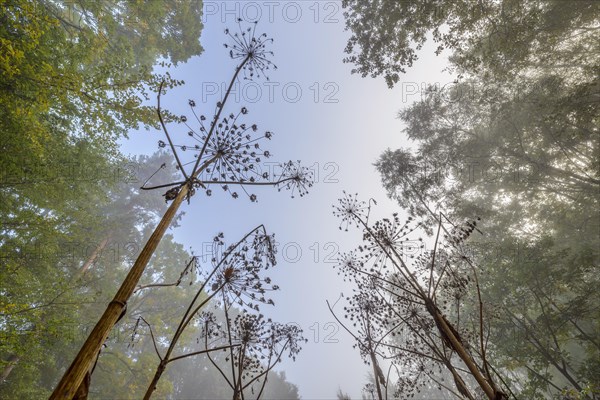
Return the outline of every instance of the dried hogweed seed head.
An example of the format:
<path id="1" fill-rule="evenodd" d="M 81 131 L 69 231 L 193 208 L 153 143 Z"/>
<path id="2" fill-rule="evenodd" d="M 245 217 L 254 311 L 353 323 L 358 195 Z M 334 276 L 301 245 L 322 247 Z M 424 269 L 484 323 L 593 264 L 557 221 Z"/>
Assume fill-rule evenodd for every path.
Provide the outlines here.
<path id="1" fill-rule="evenodd" d="M 275 249 L 271 244 L 273 237 L 266 234 L 263 228 L 256 231 L 253 236 L 247 238 L 233 246 L 229 247 L 225 252 L 213 253 L 218 255 L 213 261 L 217 269 L 211 286 L 213 291 L 221 289 L 224 295 L 224 300 L 228 306 L 235 304 L 247 306 L 251 309 L 258 310 L 258 303 L 267 304 L 273 304 L 273 300 L 265 297 L 266 293 L 278 289 L 277 285 L 272 285 L 270 277 L 262 277 L 262 272 L 275 265 Z M 222 243 L 222 237 L 217 237 L 215 243 Z"/>
<path id="2" fill-rule="evenodd" d="M 240 60 L 243 64 L 242 68 L 244 73 L 244 78 L 251 80 L 256 77 L 265 76 L 268 81 L 270 77 L 266 76 L 266 71 L 278 68 L 268 58 L 273 56 L 273 52 L 266 49 L 266 47 L 273 42 L 273 38 L 268 38 L 266 34 L 256 35 L 256 22 L 249 28 L 243 29 L 239 20 L 238 23 L 239 32 L 233 33 L 228 29 L 225 30 L 225 34 L 230 37 L 231 43 L 223 45 L 229 50 L 230 57 L 235 60 Z"/>
<path id="3" fill-rule="evenodd" d="M 195 142 L 192 144 L 175 144 L 174 147 L 184 152 L 190 152 L 194 154 L 194 158 L 200 157 L 200 163 L 211 161 L 213 162 L 197 176 L 198 184 L 196 188 L 202 187 L 206 191 L 207 195 L 211 195 L 210 186 L 214 184 L 220 186 L 234 198 L 240 197 L 242 193 L 254 203 L 257 199 L 256 194 L 249 193 L 244 184 L 268 182 L 269 176 L 261 171 L 261 162 L 266 158 L 270 157 L 271 153 L 262 149 L 261 142 L 271 136 L 271 132 L 267 132 L 263 135 L 256 135 L 258 125 L 241 123 L 240 119 L 249 112 L 246 107 L 242 107 L 237 114 L 232 113 L 213 123 L 205 125 L 206 118 L 202 115 L 198 116 L 192 109 L 198 125 L 194 126 L 186 120 L 185 124 L 189 129 L 186 138 Z M 230 190 L 231 185 L 239 185 L 241 192 Z M 158 146 L 165 147 L 165 143 L 161 141 Z M 207 135 L 212 129 L 212 135 Z"/>
<path id="4" fill-rule="evenodd" d="M 308 168 L 301 166 L 300 161 L 295 162 L 289 161 L 280 165 L 281 171 L 282 171 L 279 178 L 280 183 L 278 189 L 286 189 L 291 191 L 291 197 L 294 198 L 297 193 L 301 198 L 308 193 L 308 189 L 312 187 L 314 181 L 313 172 Z"/>
<path id="5" fill-rule="evenodd" d="M 341 222 L 339 228 L 348 231 L 348 227 L 352 225 L 359 227 L 359 223 L 360 219 L 366 216 L 367 207 L 365 201 L 358 201 L 358 194 L 349 194 L 343 191 L 344 197 L 338 200 L 339 204 L 333 206 L 334 210 L 333 212 L 334 216 L 341 218 Z"/>

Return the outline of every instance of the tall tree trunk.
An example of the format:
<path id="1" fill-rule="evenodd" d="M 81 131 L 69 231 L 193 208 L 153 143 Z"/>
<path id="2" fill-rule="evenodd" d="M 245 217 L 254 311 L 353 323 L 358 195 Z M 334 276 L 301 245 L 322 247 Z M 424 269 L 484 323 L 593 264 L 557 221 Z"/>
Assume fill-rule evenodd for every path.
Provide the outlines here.
<path id="1" fill-rule="evenodd" d="M 13 369 L 20 360 L 20 356 L 19 356 L 15 354 L 11 354 L 8 358 L 7 360 L 7 364 L 0 375 L 0 384 L 2 384 L 8 377 L 12 371 Z"/>
<path id="2" fill-rule="evenodd" d="M 78 271 L 73 278 L 73 281 L 76 281 L 83 276 L 96 261 L 108 243 L 110 239 L 110 235 L 108 235 L 95 249 L 94 251 L 86 261 L 84 264 Z"/>

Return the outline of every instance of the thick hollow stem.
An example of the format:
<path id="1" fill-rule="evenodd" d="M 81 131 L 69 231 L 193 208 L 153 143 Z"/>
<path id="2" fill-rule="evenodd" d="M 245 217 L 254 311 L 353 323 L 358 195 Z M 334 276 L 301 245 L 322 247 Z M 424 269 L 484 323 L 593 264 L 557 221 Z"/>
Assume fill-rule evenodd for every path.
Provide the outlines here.
<path id="1" fill-rule="evenodd" d="M 448 340 L 453 348 L 461 359 L 465 364 L 483 391 L 490 400 L 499 400 L 503 399 L 500 394 L 485 378 L 469 353 L 467 352 L 462 343 L 456 336 L 453 330 L 434 304 L 430 300 L 427 308 L 432 315 L 443 334 Z"/>
<path id="2" fill-rule="evenodd" d="M 144 247 L 130 271 L 113 299 L 108 305 L 104 313 L 88 337 L 86 341 L 50 397 L 50 400 L 56 400 L 60 399 L 71 400 L 84 378 L 86 373 L 108 336 L 113 327 L 121 315 L 129 298 L 132 294 L 145 268 L 167 229 L 170 225 L 183 200 L 187 195 L 189 186 L 183 185 L 177 196 L 172 203 Z"/>
<path id="3" fill-rule="evenodd" d="M 147 389 L 143 399 L 145 400 L 149 400 L 150 399 L 152 394 L 156 388 L 159 381 L 166 367 L 167 362 L 166 359 L 162 359 L 160 363 L 155 374 L 151 383 Z"/>

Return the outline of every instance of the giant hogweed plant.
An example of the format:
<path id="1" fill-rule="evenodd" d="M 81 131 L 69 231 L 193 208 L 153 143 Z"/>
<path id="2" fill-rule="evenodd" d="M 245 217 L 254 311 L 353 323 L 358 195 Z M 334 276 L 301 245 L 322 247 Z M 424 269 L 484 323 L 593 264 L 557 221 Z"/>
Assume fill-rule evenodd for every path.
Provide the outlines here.
<path id="1" fill-rule="evenodd" d="M 121 286 L 52 394 L 51 399 L 71 399 L 75 396 L 84 398 L 88 393 L 93 366 L 102 346 L 113 327 L 126 312 L 127 302 L 133 293 L 149 261 L 184 200 L 190 202 L 197 190 L 202 189 L 208 196 L 212 195 L 212 187 L 217 185 L 236 199 L 240 194 L 232 187 L 237 187 L 252 201 L 256 201 L 256 195 L 247 191 L 254 186 L 270 186 L 290 190 L 293 198 L 296 194 L 304 196 L 312 185 L 312 173 L 298 163 L 288 162 L 282 164 L 275 174 L 259 172 L 259 163 L 272 155 L 261 147 L 260 142 L 271 139 L 273 135 L 269 130 L 260 135 L 257 124 L 241 122 L 249 112 L 246 107 L 227 113 L 227 102 L 235 82 L 239 79 L 261 79 L 276 66 L 268 59 L 274 54 L 266 48 L 272 41 L 266 34 L 256 35 L 256 25 L 243 29 L 239 20 L 239 32 L 224 31 L 232 43 L 226 44 L 230 57 L 238 63 L 223 98 L 217 102 L 211 117 L 197 112 L 194 100 L 189 101 L 191 112 L 196 120 L 194 127 L 185 115 L 178 119 L 188 130 L 189 143 L 175 143 L 170 133 L 161 108 L 162 84 L 157 97 L 157 114 L 165 139 L 158 142 L 160 147 L 170 147 L 181 177 L 179 181 L 147 186 L 147 180 L 142 189 L 148 190 L 169 188 L 163 195 L 170 206 L 148 240 Z M 182 153 L 194 153 L 193 161 L 183 164 Z"/>
<path id="2" fill-rule="evenodd" d="M 354 283 L 354 293 L 346 299 L 344 315 L 349 323 L 343 324 L 330 305 L 330 310 L 338 321 L 351 335 L 364 360 L 373 368 L 374 382 L 369 384 L 371 392 L 381 400 L 387 398 L 390 393 L 389 377 L 392 369 L 396 369 L 398 379 L 394 395 L 412 396 L 426 385 L 434 384 L 439 389 L 443 388 L 457 397 L 473 400 L 484 397 L 492 400 L 507 399 L 511 389 L 504 384 L 503 377 L 494 369 L 487 356 L 487 336 L 489 331 L 479 290 L 477 267 L 468 256 L 464 245 L 469 236 L 476 230 L 476 221 L 469 221 L 461 226 L 454 225 L 440 213 L 433 250 L 416 255 L 406 254 L 407 245 L 415 246 L 411 237 L 421 226 L 410 217 L 404 224 L 397 214 L 374 222 L 370 220 L 371 204 L 358 200 L 357 195 L 346 194 L 334 208 L 334 214 L 341 219 L 340 229 L 346 230 L 353 226 L 363 231 L 362 243 L 356 250 L 339 256 L 338 270 L 345 280 Z M 461 310 L 466 307 L 476 308 L 475 319 L 462 317 Z M 454 387 L 450 387 L 441 376 L 442 370 L 449 372 L 454 382 Z M 380 366 L 384 361 L 390 364 L 386 374 Z"/>
<path id="3" fill-rule="evenodd" d="M 159 361 L 155 374 L 146 392 L 144 399 L 150 399 L 161 377 L 170 363 L 190 357 L 204 354 L 218 371 L 232 391 L 232 400 L 244 398 L 244 389 L 254 390 L 253 384 L 259 383 L 257 399 L 261 397 L 267 381 L 267 375 L 280 360 L 285 351 L 294 359 L 301 349 L 300 344 L 305 340 L 298 326 L 280 324 L 266 318 L 260 312 L 261 305 L 274 305 L 273 300 L 268 297 L 268 292 L 280 289 L 263 273 L 276 265 L 274 236 L 268 235 L 262 224 L 249 232 L 235 244 L 228 246 L 224 252 L 219 252 L 225 245 L 223 233 L 214 237 L 213 244 L 213 257 L 202 283 L 186 310 L 166 349 L 161 354 L 159 342 L 165 343 L 164 339 L 156 340 L 150 324 L 140 317 L 147 326 Z M 196 342 L 201 349 L 185 353 L 185 346 L 177 346 L 186 328 L 199 332 Z M 226 352 L 225 361 L 231 368 L 223 368 L 210 355 L 217 350 Z M 205 310 L 211 301 L 224 315 L 221 323 L 214 312 Z M 195 256 L 186 267 L 186 271 L 199 262 Z"/>

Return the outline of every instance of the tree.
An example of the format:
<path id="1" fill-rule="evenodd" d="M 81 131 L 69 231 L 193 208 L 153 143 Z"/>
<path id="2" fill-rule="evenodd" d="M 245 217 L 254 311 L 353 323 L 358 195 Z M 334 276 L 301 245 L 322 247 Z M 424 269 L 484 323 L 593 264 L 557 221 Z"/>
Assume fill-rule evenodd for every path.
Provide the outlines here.
<path id="1" fill-rule="evenodd" d="M 148 91 L 156 89 L 161 81 L 165 81 L 164 88 L 182 84 L 167 74 L 152 73 L 152 66 L 160 54 L 170 55 L 169 50 L 160 46 L 173 43 L 157 41 L 156 47 L 133 46 L 133 40 L 123 35 L 128 32 L 119 19 L 137 18 L 137 27 L 129 27 L 129 31 L 139 31 L 147 22 L 138 15 L 124 14 L 133 10 L 122 8 L 124 2 L 53 2 L 3 1 L 0 34 L 2 44 L 0 56 L 0 74 L 2 81 L 0 88 L 0 100 L 2 107 L 0 122 L 5 130 L 3 145 L 2 170 L 10 176 L 16 176 L 25 161 L 35 164 L 43 163 L 52 148 L 62 142 L 54 140 L 80 136 L 95 141 L 109 155 L 116 155 L 115 139 L 140 126 L 158 126 L 153 108 L 143 103 L 149 99 Z M 198 14 L 188 14 L 184 20 L 169 20 L 167 26 L 156 21 L 145 29 L 146 33 L 155 32 L 154 36 L 170 32 L 187 30 L 190 34 L 199 35 L 201 26 Z M 172 46 L 176 63 L 201 52 L 196 35 L 195 45 Z M 159 13 L 163 3 L 157 3 L 152 9 Z M 135 59 L 134 50 L 146 53 Z M 55 137 L 57 126 L 64 134 Z"/>
<path id="2" fill-rule="evenodd" d="M 198 39 L 201 28 L 198 2 L 170 9 L 168 23 L 163 25 L 164 5 L 158 2 L 150 9 L 127 2 L 60 2 L 2 1 L 0 21 L 0 122 L 3 131 L 0 194 L 0 210 L 4 227 L 2 249 L 8 265 L 4 265 L 2 288 L 7 288 L 5 310 L 11 321 L 7 326 L 27 326 L 31 313 L 22 312 L 29 307 L 49 307 L 65 293 L 42 293 L 42 286 L 50 280 L 64 287 L 73 267 L 64 257 L 69 257 L 70 238 L 78 238 L 81 244 L 89 242 L 89 237 L 73 230 L 79 226 L 91 226 L 88 215 L 78 211 L 83 205 L 96 202 L 104 189 L 123 177 L 100 175 L 106 172 L 116 172 L 121 158 L 116 150 L 116 139 L 132 127 L 157 125 L 152 108 L 142 104 L 148 97 L 148 87 L 157 87 L 162 80 L 167 88 L 181 83 L 166 75 L 151 73 L 152 66 L 160 54 L 175 64 L 201 52 Z M 135 46 L 133 33 L 144 31 L 138 40 L 153 38 L 154 46 Z M 5 380 L 16 364 L 14 352 L 2 375 Z M 183 32 L 190 41 L 176 43 L 176 32 Z M 43 320 L 51 333 L 55 326 L 47 316 Z M 14 312 L 24 316 L 17 325 Z M 151 9 L 154 16 L 151 25 L 147 23 Z M 11 351 L 19 349 L 10 345 L 2 350 Z M 24 343 L 18 346 L 22 350 L 29 348 Z"/>
<path id="3" fill-rule="evenodd" d="M 200 54 L 202 49 L 199 39 L 203 26 L 201 22 L 202 10 L 202 0 L 189 1 L 159 2 L 148 4 L 142 4 L 129 1 L 113 0 L 97 2 L 82 1 L 62 2 L 43 1 L 40 5 L 51 16 L 56 19 L 71 38 L 76 38 L 93 33 L 94 39 L 98 42 L 108 46 L 106 50 L 122 57 L 132 57 L 130 69 L 154 64 L 157 59 L 168 59 L 175 64 L 186 61 L 192 56 Z"/>
<path id="4" fill-rule="evenodd" d="M 546 76 L 538 79 L 518 79 L 512 85 L 496 86 L 486 80 L 476 79 L 457 86 L 457 92 L 463 94 L 452 101 L 435 89 L 425 99 L 400 112 L 400 117 L 406 124 L 405 134 L 419 144 L 415 153 L 406 150 L 388 151 L 382 155 L 377 165 L 389 194 L 405 201 L 410 198 L 411 213 L 415 216 L 431 215 L 427 208 L 440 208 L 451 214 L 464 215 L 469 209 L 491 222 L 491 213 L 501 209 L 507 209 L 516 214 L 511 226 L 505 228 L 515 232 L 532 231 L 545 231 L 539 221 L 558 220 L 574 226 L 579 223 L 584 229 L 579 231 L 577 240 L 595 240 L 594 225 L 580 210 L 597 206 L 597 191 L 600 186 L 599 173 L 597 169 L 599 144 L 595 137 L 595 119 L 596 105 L 590 102 L 598 79 L 573 85 L 558 76 Z M 485 96 L 480 98 L 472 88 L 486 88 Z M 527 208 L 517 209 L 516 201 L 529 203 Z M 563 233 L 565 241 L 573 234 L 570 228 Z"/>
<path id="5" fill-rule="evenodd" d="M 4 374 L 3 390 L 6 386 L 16 387 L 20 385 L 11 375 L 17 373 L 25 379 L 21 381 L 24 395 L 29 391 L 31 396 L 38 396 L 44 385 L 37 386 L 29 384 L 41 378 L 39 365 L 52 360 L 50 355 L 44 359 L 44 346 L 59 346 L 64 343 L 60 336 L 61 328 L 76 319 L 77 312 L 67 311 L 70 306 L 84 300 L 78 292 L 79 283 L 70 279 L 86 260 L 88 244 L 97 240 L 90 228 L 100 225 L 105 217 L 86 212 L 90 203 L 97 204 L 107 200 L 95 184 L 113 185 L 105 176 L 99 177 L 92 187 L 73 162 L 80 156 L 84 157 L 100 171 L 115 170 L 116 164 L 111 165 L 95 152 L 95 148 L 83 140 L 69 148 L 65 148 L 60 156 L 56 153 L 41 174 L 36 174 L 37 169 L 29 171 L 22 181 L 5 186 L 1 189 L 3 202 L 0 207 L 0 213 L 3 224 L 0 236 L 0 249 L 2 253 L 0 286 L 3 295 L 0 307 L 3 321 L 1 354 L 11 359 L 18 358 Z M 94 295 L 92 291 L 85 301 L 93 301 Z M 52 287 L 47 282 L 56 282 Z"/>
<path id="6" fill-rule="evenodd" d="M 588 15 L 590 3 L 530 2 L 503 2 L 499 21 L 489 20 L 496 28 L 487 27 L 452 50 L 451 63 L 460 74 L 450 89 L 431 86 L 423 95 L 423 99 L 398 114 L 406 125 L 405 134 L 416 142 L 415 149 L 387 150 L 376 163 L 388 193 L 414 216 L 432 223 L 441 210 L 453 221 L 482 217 L 478 228 L 485 233 L 484 239 L 468 243 L 471 257 L 486 270 L 480 282 L 482 297 L 495 311 L 496 317 L 490 331 L 490 352 L 523 397 L 538 398 L 576 392 L 583 398 L 590 398 L 598 388 L 597 379 L 588 373 L 598 370 L 597 325 L 594 315 L 600 303 L 591 293 L 600 257 L 598 250 L 600 220 L 597 213 L 600 185 L 598 127 L 598 103 L 594 101 L 598 80 L 597 42 L 593 37 L 598 28 L 597 15 Z"/>
<path id="7" fill-rule="evenodd" d="M 483 293 L 496 310 L 495 328 L 490 331 L 491 353 L 503 368 L 516 374 L 512 380 L 520 387 L 522 395 L 532 398 L 545 398 L 547 394 L 558 395 L 565 391 L 575 391 L 581 394 L 581 398 L 592 398 L 598 387 L 598 356 L 600 352 L 597 319 L 600 300 L 593 289 L 598 283 L 594 270 L 595 252 L 583 248 L 565 249 L 548 236 L 532 243 L 502 243 L 492 252 L 479 253 L 478 257 L 486 268 L 487 277 L 484 282 Z"/>
<path id="8" fill-rule="evenodd" d="M 430 36 L 437 45 L 436 54 L 447 48 L 452 51 L 452 62 L 459 70 L 474 73 L 481 71 L 493 72 L 496 76 L 526 69 L 535 70 L 553 70 L 567 67 L 577 72 L 598 46 L 594 38 L 598 30 L 596 6 L 593 1 L 566 2 L 559 0 L 548 1 L 530 0 L 492 0 L 443 2 L 435 0 L 372 1 L 364 0 L 345 0 L 342 4 L 345 9 L 346 26 L 352 33 L 345 50 L 349 54 L 344 61 L 355 64 L 354 73 L 375 76 L 383 75 L 390 88 L 399 81 L 401 74 L 416 61 L 418 52 Z"/>
<path id="9" fill-rule="evenodd" d="M 0 386 L 0 397 L 38 398 L 48 396 L 57 376 L 57 366 L 67 361 L 76 349 L 73 344 L 82 339 L 86 329 L 97 314 L 97 304 L 111 300 L 107 297 L 126 272 L 127 266 L 150 233 L 149 229 L 165 208 L 164 202 L 148 193 L 140 194 L 131 188 L 131 182 L 150 174 L 149 169 L 169 160 L 165 153 L 112 164 L 104 164 L 94 149 L 83 146 L 76 152 L 65 152 L 62 172 L 68 166 L 71 170 L 70 175 L 55 173 L 58 168 L 54 163 L 46 175 L 36 174 L 26 178 L 37 181 L 23 183 L 32 202 L 40 199 L 46 201 L 39 216 L 32 210 L 16 207 L 2 215 L 5 222 L 0 249 L 2 253 L 2 317 L 3 321 L 1 355 L 10 359 L 19 359 L 8 366 L 3 364 L 5 381 Z M 154 259 L 149 268 L 150 276 L 169 278 L 174 265 L 187 254 L 168 234 L 161 248 L 161 256 Z M 108 386 L 117 393 L 121 387 L 114 379 L 102 387 L 102 378 L 98 385 L 109 395 Z M 124 324 L 109 342 L 116 347 L 115 338 L 127 336 L 126 327 L 131 328 L 131 323 Z M 163 321 L 169 322 L 167 310 L 155 310 Z M 129 305 L 130 312 L 134 314 L 140 299 L 135 299 Z M 98 177 L 87 176 L 90 167 Z M 170 302 L 175 308 L 176 298 L 171 295 Z M 63 184 L 64 192 L 53 197 Z M 104 357 L 99 360 L 99 368 L 103 368 Z M 106 184 L 102 191 L 98 186 L 101 182 Z M 85 160 L 85 168 L 76 160 Z M 116 363 L 112 370 L 123 367 Z M 175 168 L 167 169 L 172 176 Z"/>

